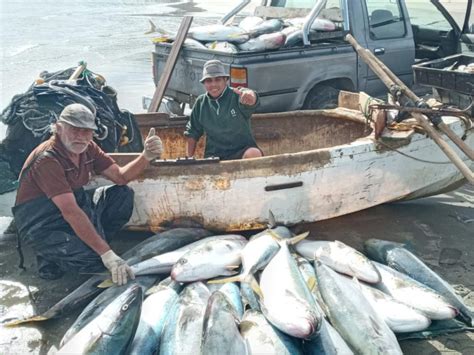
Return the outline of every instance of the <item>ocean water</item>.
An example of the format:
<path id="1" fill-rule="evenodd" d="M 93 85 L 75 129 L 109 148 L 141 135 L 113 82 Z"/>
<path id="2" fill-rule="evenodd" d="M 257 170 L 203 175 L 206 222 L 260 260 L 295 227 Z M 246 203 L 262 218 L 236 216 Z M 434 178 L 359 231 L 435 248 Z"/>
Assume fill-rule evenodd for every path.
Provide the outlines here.
<path id="1" fill-rule="evenodd" d="M 0 110 L 4 109 L 15 94 L 25 92 L 42 71 L 57 71 L 78 65 L 79 61 L 87 61 L 88 69 L 105 76 L 108 84 L 118 91 L 118 102 L 120 107 L 135 112 L 142 112 L 142 95 L 152 96 L 154 89 L 152 71 L 151 54 L 153 47 L 151 40 L 154 34 L 143 34 L 150 28 L 148 19 L 152 19 L 157 26 L 171 32 L 176 32 L 184 15 L 194 15 L 193 25 L 202 25 L 214 23 L 241 1 L 239 0 L 227 1 L 217 0 L 21 0 L 0 0 Z M 458 22 L 462 22 L 465 6 L 462 0 L 443 0 L 442 3 L 452 10 Z M 252 0 L 251 4 L 246 7 L 239 15 L 251 14 L 256 6 L 261 4 L 261 0 Z M 0 140 L 4 137 L 6 127 L 0 123 Z M 409 0 L 416 3 L 421 0 Z"/>
<path id="2" fill-rule="evenodd" d="M 118 102 L 120 107 L 135 112 L 142 112 L 142 95 L 153 95 L 154 87 L 152 72 L 151 54 L 153 47 L 151 40 L 154 34 L 144 34 L 150 27 L 148 19 L 152 19 L 157 26 L 171 32 L 176 32 L 184 15 L 188 14 L 194 16 L 193 25 L 201 25 L 215 23 L 239 1 L 229 2 L 214 0 L 185 1 L 169 0 L 0 0 L 0 109 L 3 110 L 9 103 L 14 95 L 25 92 L 42 71 L 56 71 L 79 65 L 79 61 L 86 61 L 88 69 L 105 76 L 108 84 L 118 91 Z M 0 140 L 5 136 L 5 126 L 0 125 Z"/>

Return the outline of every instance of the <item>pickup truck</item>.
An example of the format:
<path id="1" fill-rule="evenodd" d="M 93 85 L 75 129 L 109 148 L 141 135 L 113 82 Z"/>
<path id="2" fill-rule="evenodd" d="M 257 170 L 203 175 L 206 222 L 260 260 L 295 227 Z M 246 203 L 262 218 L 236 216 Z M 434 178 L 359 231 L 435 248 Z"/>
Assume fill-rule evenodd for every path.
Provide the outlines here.
<path id="1" fill-rule="evenodd" d="M 220 59 L 230 72 L 230 85 L 248 87 L 257 91 L 260 97 L 260 105 L 257 112 L 274 112 L 301 109 L 331 108 L 336 106 L 339 90 L 363 91 L 373 96 L 386 96 L 387 89 L 379 79 L 357 55 L 349 43 L 344 41 L 345 34 L 351 33 L 361 45 L 370 50 L 409 86 L 413 85 L 412 65 L 458 53 L 465 50 L 474 51 L 474 30 L 468 26 L 474 0 L 466 0 L 466 15 L 462 29 L 438 0 L 263 0 L 262 5 L 255 8 L 255 16 L 266 18 L 288 18 L 306 15 L 306 22 L 303 28 L 303 44 L 271 51 L 226 53 L 208 49 L 182 48 L 165 94 L 176 105 L 167 105 L 174 114 L 182 115 L 185 104 L 192 106 L 197 96 L 205 92 L 200 80 L 204 63 L 211 59 Z M 168 43 L 156 43 L 153 54 L 153 74 L 156 85 L 162 73 L 172 45 Z M 336 25 L 336 31 L 311 33 L 308 30 L 316 17 L 332 20 Z M 251 0 L 245 0 L 220 21 L 224 24 Z"/>

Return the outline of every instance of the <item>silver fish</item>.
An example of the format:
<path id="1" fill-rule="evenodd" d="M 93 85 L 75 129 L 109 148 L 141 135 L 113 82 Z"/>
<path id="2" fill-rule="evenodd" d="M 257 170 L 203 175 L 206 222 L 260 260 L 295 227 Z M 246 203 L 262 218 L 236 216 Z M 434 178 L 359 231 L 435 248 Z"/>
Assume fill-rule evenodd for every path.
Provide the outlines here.
<path id="1" fill-rule="evenodd" d="M 201 349 L 201 354 L 209 355 L 234 354 L 246 354 L 246 346 L 244 340 L 240 334 L 238 327 L 239 318 L 234 308 L 225 295 L 221 291 L 216 291 L 210 296 L 205 313 L 204 318 L 202 338 Z"/>
<path id="2" fill-rule="evenodd" d="M 266 20 L 261 23 L 258 24 L 253 27 L 249 28 L 248 33 L 252 39 L 260 36 L 264 34 L 268 34 L 281 31 L 283 27 L 284 22 L 280 19 L 269 19 L 271 20 Z"/>
<path id="3" fill-rule="evenodd" d="M 336 329 L 335 330 L 327 320 L 323 318 L 320 331 L 315 339 L 309 341 L 305 341 L 303 347 L 306 355 L 317 355 L 321 354 L 328 355 L 352 355 L 353 353 L 350 348 L 341 336 Z"/>
<path id="4" fill-rule="evenodd" d="M 262 311 L 267 319 L 276 327 L 287 334 L 300 338 L 308 339 L 317 333 L 319 328 L 322 315 L 317 310 L 315 301 L 302 276 L 294 259 L 289 251 L 287 241 L 284 240 L 280 242 L 280 248 L 278 252 L 272 259 L 263 271 L 260 277 L 260 287 L 263 298 L 260 303 Z"/>
<path id="5" fill-rule="evenodd" d="M 115 354 L 124 354 L 134 335 L 138 325 L 142 303 L 142 289 L 137 283 L 131 283 L 117 288 L 111 288 L 103 293 L 85 309 L 61 341 L 61 347 L 57 354 L 102 354 L 106 353 Z M 115 296 L 109 297 L 113 292 Z"/>
<path id="6" fill-rule="evenodd" d="M 171 276 L 173 280 L 180 282 L 189 282 L 209 279 L 218 276 L 235 274 L 235 270 L 240 266 L 241 260 L 241 252 L 247 241 L 243 236 L 239 239 L 227 240 L 223 239 L 219 240 L 212 240 L 201 244 L 185 253 L 174 265 L 171 271 Z"/>
<path id="7" fill-rule="evenodd" d="M 240 324 L 240 331 L 247 344 L 248 353 L 257 355 L 262 354 L 296 355 L 303 354 L 300 343 L 297 339 L 290 336 L 280 331 L 269 323 L 261 312 L 254 310 L 249 310 L 244 313 L 243 318 Z"/>
<path id="8" fill-rule="evenodd" d="M 139 324 L 132 343 L 128 352 L 130 354 L 142 355 L 149 354 L 154 354 L 159 347 L 160 338 L 171 309 L 177 301 L 181 290 L 184 287 L 168 278 L 159 283 L 159 285 L 154 289 L 153 293 L 146 298 L 143 303 L 141 313 Z"/>
<path id="9" fill-rule="evenodd" d="M 207 284 L 208 289 L 210 290 L 211 294 L 218 291 L 225 295 L 234 308 L 239 320 L 242 318 L 244 311 L 244 307 L 242 302 L 242 298 L 240 293 L 240 289 L 237 283 L 230 282 L 222 285 L 218 284 Z"/>
<path id="10" fill-rule="evenodd" d="M 383 320 L 375 311 L 358 288 L 351 284 L 342 276 L 324 264 L 316 260 L 314 265 L 321 293 L 325 303 L 328 307 L 329 311 L 329 316 L 331 323 L 355 353 L 360 354 L 403 354 L 395 336 Z"/>
<path id="11" fill-rule="evenodd" d="M 385 321 L 390 328 L 396 333 L 421 331 L 427 328 L 431 324 L 431 320 L 422 313 L 396 300 L 389 295 L 373 287 L 360 283 L 360 289 L 374 309 Z"/>
<path id="12" fill-rule="evenodd" d="M 251 31 L 250 30 L 265 21 L 264 20 L 264 19 L 260 17 L 254 16 L 248 16 L 246 17 L 240 21 L 238 26 L 247 32 Z"/>
<path id="13" fill-rule="evenodd" d="M 286 35 L 281 32 L 273 32 L 275 33 L 264 34 L 238 45 L 238 48 L 243 51 L 261 51 L 277 49 L 283 46 L 286 39 Z"/>
<path id="14" fill-rule="evenodd" d="M 170 252 L 158 255 L 131 266 L 132 270 L 136 275 L 157 274 L 165 274 L 170 272 L 174 264 L 184 255 L 189 251 L 211 241 L 222 240 L 242 240 L 243 236 L 230 234 L 228 235 L 221 235 L 204 238 L 180 248 Z"/>
<path id="15" fill-rule="evenodd" d="M 376 283 L 380 281 L 380 274 L 369 259 L 364 255 L 353 248 L 339 241 L 312 241 L 304 240 L 297 244 L 295 248 L 298 253 L 309 260 L 314 260 L 316 256 L 321 262 L 327 265 L 336 271 L 350 276 L 354 276 L 361 280 L 371 283 Z"/>
<path id="16" fill-rule="evenodd" d="M 209 42 L 211 43 L 207 43 L 205 47 L 208 49 L 214 50 L 219 52 L 230 53 L 235 53 L 239 52 L 238 48 L 233 44 L 228 42 Z"/>
<path id="17" fill-rule="evenodd" d="M 177 302 L 171 311 L 161 336 L 159 353 L 160 355 L 179 354 L 194 354 L 198 352 L 201 347 L 203 326 L 204 316 L 210 294 L 206 286 L 201 282 L 197 282 L 187 285 L 181 293 Z"/>
<path id="18" fill-rule="evenodd" d="M 209 25 L 196 27 L 192 27 L 188 33 L 188 37 L 192 38 L 199 41 L 209 42 L 214 41 L 225 41 L 233 43 L 243 43 L 249 39 L 249 35 L 242 28 L 235 26 L 228 26 L 220 24 Z"/>
<path id="19" fill-rule="evenodd" d="M 457 314 L 458 310 L 447 302 L 442 296 L 433 290 L 408 276 L 380 263 L 374 262 L 382 277 L 381 281 L 375 287 L 388 294 L 397 300 L 418 310 L 430 318 L 435 320 L 450 319 L 454 318 Z"/>
<path id="20" fill-rule="evenodd" d="M 468 325 L 472 327 L 474 326 L 474 315 L 473 310 L 468 307 L 464 302 L 456 293 L 452 286 L 443 279 L 412 253 L 404 248 L 395 248 L 387 251 L 386 263 L 391 267 L 409 276 L 434 290 L 444 297 L 446 301 L 455 307 L 459 310 L 459 318 Z"/>

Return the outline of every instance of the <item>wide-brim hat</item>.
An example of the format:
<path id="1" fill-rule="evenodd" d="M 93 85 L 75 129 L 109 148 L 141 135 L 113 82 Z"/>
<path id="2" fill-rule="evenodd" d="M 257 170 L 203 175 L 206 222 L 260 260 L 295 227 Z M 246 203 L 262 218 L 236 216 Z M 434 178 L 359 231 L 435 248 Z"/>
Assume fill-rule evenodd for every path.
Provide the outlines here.
<path id="1" fill-rule="evenodd" d="M 59 117 L 58 122 L 63 122 L 75 127 L 80 128 L 93 130 L 97 130 L 97 126 L 95 122 L 95 116 L 90 109 L 81 104 L 76 103 L 68 105 L 64 108 Z"/>
<path id="2" fill-rule="evenodd" d="M 228 78 L 229 76 L 225 71 L 224 66 L 222 62 L 218 60 L 212 60 L 208 61 L 204 64 L 202 77 L 200 81 L 201 83 L 205 80 L 209 78 L 221 77 L 225 77 Z"/>

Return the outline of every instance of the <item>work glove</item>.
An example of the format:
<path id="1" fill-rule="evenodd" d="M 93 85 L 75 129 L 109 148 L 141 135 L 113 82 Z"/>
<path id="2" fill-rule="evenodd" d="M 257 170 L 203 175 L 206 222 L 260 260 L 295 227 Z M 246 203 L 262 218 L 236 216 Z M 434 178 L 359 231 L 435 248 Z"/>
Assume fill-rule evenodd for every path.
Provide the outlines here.
<path id="1" fill-rule="evenodd" d="M 131 279 L 135 279 L 135 275 L 127 263 L 123 259 L 118 256 L 111 250 L 110 250 L 101 255 L 102 261 L 104 265 L 111 273 L 113 282 L 119 285 L 123 285 L 127 283 L 128 276 Z"/>
<path id="2" fill-rule="evenodd" d="M 146 138 L 144 143 L 144 147 L 143 156 L 144 156 L 146 160 L 150 161 L 156 158 L 159 158 L 163 152 L 163 145 L 161 140 L 160 137 L 156 136 L 155 133 L 155 128 L 151 128 Z"/>

